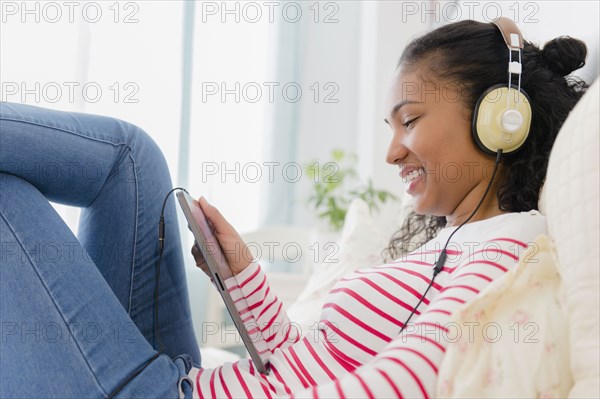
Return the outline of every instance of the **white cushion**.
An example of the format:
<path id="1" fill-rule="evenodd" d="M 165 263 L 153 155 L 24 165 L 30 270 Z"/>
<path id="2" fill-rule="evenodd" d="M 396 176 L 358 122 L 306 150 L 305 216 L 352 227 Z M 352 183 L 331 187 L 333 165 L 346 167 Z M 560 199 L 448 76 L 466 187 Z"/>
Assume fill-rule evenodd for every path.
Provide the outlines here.
<path id="1" fill-rule="evenodd" d="M 542 199 L 547 217 L 549 232 L 556 242 L 560 273 L 564 283 L 564 299 L 569 315 L 570 350 L 571 356 L 570 362 L 575 384 L 568 397 L 600 397 L 600 352 L 599 348 L 600 270 L 599 264 L 600 254 L 599 246 L 600 242 L 599 163 L 600 146 L 599 141 L 599 84 L 597 80 L 573 110 L 560 131 L 552 150 Z"/>

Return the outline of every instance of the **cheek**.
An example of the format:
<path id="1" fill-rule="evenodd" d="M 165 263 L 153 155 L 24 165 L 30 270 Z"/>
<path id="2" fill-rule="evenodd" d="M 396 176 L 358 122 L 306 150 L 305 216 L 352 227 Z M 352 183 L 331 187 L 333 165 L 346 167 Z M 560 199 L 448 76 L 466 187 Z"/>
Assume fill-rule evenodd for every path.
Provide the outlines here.
<path id="1" fill-rule="evenodd" d="M 464 195 L 464 191 L 469 189 L 473 182 L 479 179 L 482 160 L 478 151 L 470 140 L 471 136 L 458 138 L 449 132 L 445 132 L 429 139 L 427 145 L 420 146 L 422 156 L 420 160 L 427 166 L 427 178 L 426 193 L 435 197 L 442 203 L 447 202 L 453 202 Z"/>
<path id="2" fill-rule="evenodd" d="M 467 163 L 479 158 L 480 152 L 476 147 L 471 135 L 470 127 L 466 122 L 462 121 L 450 121 L 446 124 L 442 121 L 437 129 L 432 131 L 429 139 L 432 149 L 430 152 L 435 159 L 441 163 L 440 167 L 444 167 L 447 163 L 449 167 L 455 167 L 459 164 L 462 168 L 465 162 Z"/>
<path id="3" fill-rule="evenodd" d="M 428 169 L 436 167 L 440 167 L 447 163 L 454 162 L 462 158 L 461 154 L 466 150 L 464 142 L 455 138 L 456 134 L 444 129 L 436 128 L 438 129 L 429 129 L 425 130 L 425 134 L 416 135 L 412 145 L 413 150 L 421 162 L 427 165 Z"/>

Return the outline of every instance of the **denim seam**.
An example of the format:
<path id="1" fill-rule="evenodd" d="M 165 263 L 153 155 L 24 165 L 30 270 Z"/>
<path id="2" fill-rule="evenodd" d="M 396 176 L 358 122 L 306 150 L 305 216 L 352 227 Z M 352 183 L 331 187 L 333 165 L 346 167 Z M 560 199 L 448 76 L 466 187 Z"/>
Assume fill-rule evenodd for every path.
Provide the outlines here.
<path id="1" fill-rule="evenodd" d="M 133 155 L 133 150 L 130 145 L 126 144 L 117 144 L 114 146 L 124 146 L 124 149 L 128 152 L 128 156 L 131 160 L 133 165 L 135 189 L 136 193 L 135 195 L 136 199 L 135 220 L 135 228 L 133 240 L 130 281 L 129 293 L 127 301 L 127 313 L 131 316 L 133 297 L 134 278 L 137 264 L 136 261 L 136 252 L 138 236 L 139 207 L 139 185 L 135 158 Z M 103 184 L 99 191 L 102 191 L 108 180 Z M 95 200 L 89 205 L 92 206 Z"/>
<path id="2" fill-rule="evenodd" d="M 131 267 L 130 285 L 128 305 L 127 313 L 131 315 L 132 304 L 133 298 L 133 294 L 134 278 L 136 266 L 136 253 L 138 232 L 139 210 L 139 185 L 136 164 L 135 157 L 134 157 L 131 149 L 129 150 L 129 156 L 133 164 L 136 197 L 135 228 L 134 234 L 133 245 L 132 268 Z"/>
<path id="3" fill-rule="evenodd" d="M 63 314 L 60 310 L 50 292 L 50 291 L 44 281 L 40 276 L 38 271 L 26 250 L 22 242 L 14 229 L 10 223 L 5 217 L 0 210 L 0 217 L 4 220 L 14 236 L 18 242 L 21 248 L 29 261 L 39 280 L 43 286 L 64 323 L 68 326 L 66 319 Z M 73 338 L 73 342 L 75 342 L 79 351 L 89 370 L 93 377 L 93 378 L 101 392 L 105 395 L 108 395 L 97 378 L 96 375 L 83 352 L 80 346 L 78 341 L 69 327 L 69 332 Z"/>

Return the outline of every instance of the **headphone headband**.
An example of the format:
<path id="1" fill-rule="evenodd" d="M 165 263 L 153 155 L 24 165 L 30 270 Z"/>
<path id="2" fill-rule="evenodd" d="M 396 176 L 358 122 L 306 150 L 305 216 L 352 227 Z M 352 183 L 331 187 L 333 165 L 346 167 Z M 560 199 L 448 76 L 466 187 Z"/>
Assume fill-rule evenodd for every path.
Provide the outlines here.
<path id="1" fill-rule="evenodd" d="M 522 147 L 528 136 L 532 112 L 527 95 L 521 88 L 523 38 L 521 33 L 515 22 L 505 17 L 495 18 L 491 23 L 498 28 L 508 48 L 508 75 L 507 83 L 494 86 L 485 91 L 477 102 L 474 113 L 472 132 L 476 143 L 485 153 L 496 154 L 498 150 L 502 150 L 504 155 L 514 153 Z M 512 58 L 516 52 L 516 59 Z M 516 79 L 516 86 L 512 83 Z"/>
<path id="2" fill-rule="evenodd" d="M 517 26 L 515 22 L 505 17 L 500 17 L 493 20 L 492 23 L 497 26 L 501 33 L 507 46 L 512 50 L 518 51 L 519 49 L 523 49 L 523 40 L 521 32 Z"/>

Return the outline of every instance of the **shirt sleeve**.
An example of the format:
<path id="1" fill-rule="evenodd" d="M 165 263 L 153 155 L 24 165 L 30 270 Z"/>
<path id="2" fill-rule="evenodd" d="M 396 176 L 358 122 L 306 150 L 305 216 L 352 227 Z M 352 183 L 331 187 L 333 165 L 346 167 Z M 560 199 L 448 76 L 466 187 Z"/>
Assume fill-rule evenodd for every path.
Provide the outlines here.
<path id="1" fill-rule="evenodd" d="M 289 320 L 283 308 L 282 303 L 269 288 L 266 276 L 258 264 L 252 263 L 239 274 L 224 281 L 226 287 L 230 292 L 250 337 L 261 354 L 261 346 L 266 343 L 268 350 L 272 353 L 279 348 L 286 348 L 299 340 L 299 332 Z M 282 395 L 288 395 L 292 393 L 286 383 L 277 370 L 273 369 L 270 377 L 260 374 L 250 359 L 243 359 L 237 362 L 225 364 L 214 369 L 200 369 L 193 367 L 188 376 L 194 381 L 194 398 L 247 397 L 261 397 L 270 398 Z"/>
<path id="2" fill-rule="evenodd" d="M 282 349 L 300 340 L 300 328 L 295 324 L 291 322 L 283 308 L 283 304 L 269 286 L 266 275 L 257 263 L 252 263 L 238 275 L 225 280 L 225 285 L 230 292 L 250 337 L 255 342 L 264 341 L 271 353 L 278 348 Z"/>
<path id="3" fill-rule="evenodd" d="M 452 273 L 448 282 L 416 320 L 412 322 L 382 351 L 369 362 L 353 371 L 329 383 L 311 387 L 293 395 L 294 397 L 311 398 L 325 397 L 329 398 L 362 397 L 417 397 L 427 398 L 435 395 L 437 376 L 448 343 L 457 342 L 458 335 L 470 333 L 450 322 L 451 314 L 477 295 L 492 281 L 514 267 L 518 261 L 518 257 L 515 253 L 515 247 L 526 248 L 528 244 L 509 238 L 497 238 L 492 241 L 486 241 L 485 249 L 471 253 L 461 263 L 454 267 L 444 267 L 441 273 Z"/>

